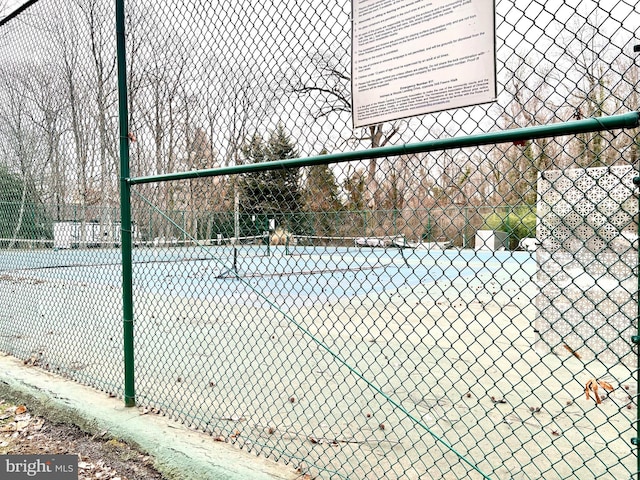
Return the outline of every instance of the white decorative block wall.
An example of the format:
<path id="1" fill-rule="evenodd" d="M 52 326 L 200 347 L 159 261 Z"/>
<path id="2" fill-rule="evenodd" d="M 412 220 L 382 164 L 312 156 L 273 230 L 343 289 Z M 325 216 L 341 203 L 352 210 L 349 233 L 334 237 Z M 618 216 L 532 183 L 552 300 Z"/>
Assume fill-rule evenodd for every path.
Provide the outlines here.
<path id="1" fill-rule="evenodd" d="M 552 350 L 564 355 L 575 351 L 584 361 L 596 357 L 604 363 L 613 364 L 621 361 L 631 366 L 637 362 L 631 345 L 631 336 L 636 334 L 637 298 L 638 279 L 637 275 L 638 251 L 637 225 L 638 203 L 632 179 L 639 174 L 629 166 L 545 171 L 538 177 L 537 237 L 541 244 L 536 253 L 538 268 L 537 281 L 540 291 L 534 301 L 539 314 L 533 325 L 537 335 L 536 349 L 544 351 Z"/>

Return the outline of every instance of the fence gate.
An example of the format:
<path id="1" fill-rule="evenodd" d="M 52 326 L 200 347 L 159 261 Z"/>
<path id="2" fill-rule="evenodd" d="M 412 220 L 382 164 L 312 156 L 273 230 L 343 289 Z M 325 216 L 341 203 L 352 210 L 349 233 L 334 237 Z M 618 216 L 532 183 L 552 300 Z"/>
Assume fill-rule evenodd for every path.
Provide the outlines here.
<path id="1" fill-rule="evenodd" d="M 637 41 L 640 9 L 636 2 L 495 2 L 498 101 L 355 129 L 351 127 L 351 4 L 344 1 L 215 2 L 117 1 L 95 0 L 39 0 L 0 20 L 0 351 L 124 398 L 127 404 L 149 407 L 248 451 L 290 464 L 301 478 L 344 479 L 544 479 L 638 478 L 638 191 L 639 166 Z M 465 3 L 436 1 L 444 13 Z M 379 2 L 380 15 L 392 15 L 391 2 Z M 417 15 L 432 4 L 416 1 Z"/>

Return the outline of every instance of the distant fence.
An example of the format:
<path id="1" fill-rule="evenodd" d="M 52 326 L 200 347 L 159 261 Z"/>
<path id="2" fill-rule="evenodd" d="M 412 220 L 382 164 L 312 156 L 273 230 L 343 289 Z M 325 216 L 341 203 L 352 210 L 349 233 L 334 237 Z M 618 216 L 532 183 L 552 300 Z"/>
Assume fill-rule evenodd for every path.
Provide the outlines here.
<path id="1" fill-rule="evenodd" d="M 289 227 L 292 234 L 314 236 L 342 236 L 347 237 L 392 235 L 405 237 L 410 241 L 447 241 L 460 248 L 474 248 L 476 230 L 499 230 L 509 234 L 513 249 L 517 248 L 519 239 L 536 236 L 536 205 L 504 206 L 453 206 L 412 209 L 408 207 L 391 210 L 343 210 L 312 212 L 281 213 L 277 212 L 252 214 L 216 211 L 182 210 L 159 212 L 149 206 L 145 214 L 144 207 L 135 221 L 133 235 L 134 243 L 152 244 L 162 238 L 185 241 L 187 237 L 203 241 L 214 240 L 219 236 L 229 238 L 236 235 L 235 224 L 237 219 L 239 236 L 259 235 L 276 225 Z M 73 243 L 81 243 L 97 247 L 110 247 L 120 242 L 120 213 L 118 208 L 94 206 L 82 208 L 77 205 L 66 205 L 63 213 L 54 205 L 24 204 L 28 216 L 16 237 L 7 229 L 5 241 L 15 238 L 14 248 L 31 248 L 38 243 L 29 240 L 41 241 L 56 248 L 73 248 Z M 4 226 L 15 224 L 15 216 L 22 206 L 18 203 L 5 203 L 6 214 L 0 216 Z M 165 216 L 172 219 L 171 223 L 166 222 Z"/>

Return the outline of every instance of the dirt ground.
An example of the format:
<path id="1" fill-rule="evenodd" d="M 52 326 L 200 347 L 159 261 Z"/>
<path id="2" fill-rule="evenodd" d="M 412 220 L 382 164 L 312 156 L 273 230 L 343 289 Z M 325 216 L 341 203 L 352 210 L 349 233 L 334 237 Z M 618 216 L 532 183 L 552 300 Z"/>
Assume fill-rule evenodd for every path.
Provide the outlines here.
<path id="1" fill-rule="evenodd" d="M 78 480 L 162 480 L 166 478 L 153 468 L 153 459 L 121 441 L 109 437 L 105 431 L 91 436 L 73 424 L 57 423 L 31 413 L 27 405 L 17 405 L 0 399 L 0 454 L 78 454 Z"/>

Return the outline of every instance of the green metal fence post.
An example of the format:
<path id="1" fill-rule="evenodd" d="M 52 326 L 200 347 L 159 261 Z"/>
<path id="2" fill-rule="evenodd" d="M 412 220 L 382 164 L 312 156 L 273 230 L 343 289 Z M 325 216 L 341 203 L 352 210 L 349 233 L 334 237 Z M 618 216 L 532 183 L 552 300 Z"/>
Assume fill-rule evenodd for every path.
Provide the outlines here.
<path id="1" fill-rule="evenodd" d="M 121 212 L 121 237 L 122 271 L 123 319 L 124 375 L 124 398 L 125 406 L 130 407 L 135 406 L 134 358 L 133 341 L 134 336 L 133 326 L 132 261 L 131 215 L 130 186 L 128 182 L 129 172 L 129 144 L 126 69 L 125 36 L 125 17 L 124 0 L 116 0 L 116 24 L 119 104 L 120 152 L 120 190 Z"/>
<path id="2" fill-rule="evenodd" d="M 636 478 L 640 477 L 640 396 L 636 393 L 636 399 L 635 437 L 631 438 L 631 444 L 635 446 L 636 452 Z M 636 373 L 636 391 L 637 393 L 640 389 L 640 304 L 640 299 L 636 298 L 637 304 L 636 335 L 632 337 L 632 342 L 636 351 L 637 356 Z M 640 245 L 638 248 L 637 279 L 638 292 L 640 292 Z M 636 187 L 640 187 L 640 177 L 634 177 L 633 182 Z M 637 228 L 638 235 L 640 235 L 640 222 Z M 638 200 L 640 207 L 640 197 Z"/>

